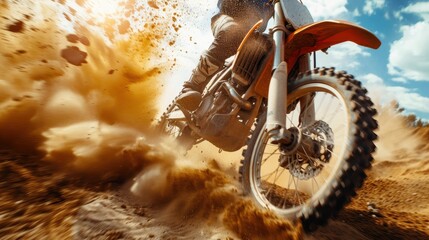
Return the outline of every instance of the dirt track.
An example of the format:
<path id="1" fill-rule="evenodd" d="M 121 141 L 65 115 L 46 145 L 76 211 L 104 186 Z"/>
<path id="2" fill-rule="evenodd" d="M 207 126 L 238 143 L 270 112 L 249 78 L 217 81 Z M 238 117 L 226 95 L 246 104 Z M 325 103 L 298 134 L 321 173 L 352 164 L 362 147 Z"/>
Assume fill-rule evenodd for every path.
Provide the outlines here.
<path id="1" fill-rule="evenodd" d="M 86 183 L 78 178 L 55 173 L 56 169 L 45 164 L 36 156 L 22 155 L 3 150 L 0 155 L 1 192 L 0 223 L 0 234 L 5 239 L 48 237 L 50 239 L 56 238 L 101 239 L 241 239 L 233 232 L 218 226 L 213 226 L 196 216 L 198 222 L 190 215 L 176 216 L 172 218 L 165 215 L 166 210 L 142 204 L 128 194 L 129 185 L 110 182 Z M 426 169 L 419 168 L 419 173 L 414 172 L 411 164 L 415 165 L 416 160 L 397 163 L 382 161 L 376 162 L 364 187 L 350 205 L 325 227 L 321 228 L 316 232 L 304 237 L 306 239 L 427 239 L 429 235 L 429 176 Z M 398 165 L 407 170 L 398 176 L 392 174 L 398 171 Z M 372 210 L 367 206 L 371 202 Z M 267 235 L 265 239 L 271 239 Z"/>

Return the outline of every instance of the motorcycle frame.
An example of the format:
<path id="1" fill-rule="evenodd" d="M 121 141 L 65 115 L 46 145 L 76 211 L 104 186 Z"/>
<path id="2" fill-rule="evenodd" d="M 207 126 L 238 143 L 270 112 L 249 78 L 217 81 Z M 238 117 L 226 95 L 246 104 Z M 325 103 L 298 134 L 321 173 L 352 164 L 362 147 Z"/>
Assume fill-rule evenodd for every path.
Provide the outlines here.
<path id="1" fill-rule="evenodd" d="M 265 129 L 269 135 L 271 144 L 287 144 L 291 142 L 292 134 L 286 127 L 287 96 L 288 77 L 294 67 L 300 72 L 303 73 L 311 69 L 310 64 L 310 53 L 320 50 L 325 50 L 331 46 L 347 41 L 351 41 L 363 46 L 377 49 L 381 44 L 377 37 L 367 30 L 359 26 L 349 22 L 337 20 L 329 20 L 314 22 L 307 8 L 297 0 L 274 0 L 274 25 L 270 30 L 274 44 L 274 48 L 269 54 L 258 79 L 252 82 L 244 94 L 240 96 L 234 89 L 228 88 L 227 82 L 231 75 L 235 61 L 247 39 L 262 25 L 262 19 L 251 28 L 238 49 L 233 62 L 227 62 L 224 69 L 212 78 L 203 95 L 211 95 L 219 89 L 226 92 L 234 103 L 233 108 L 229 115 L 234 116 L 244 109 L 248 111 L 248 120 L 242 123 L 249 131 L 255 120 L 260 114 L 264 99 L 267 99 L 266 109 L 267 113 Z M 194 114 L 178 106 L 185 118 L 169 118 L 176 120 L 186 119 L 187 124 L 192 130 L 197 135 L 226 151 L 236 151 L 246 142 L 230 144 L 235 146 L 229 148 L 226 139 L 206 134 L 192 121 Z M 302 116 L 300 116 L 300 126 L 306 126 L 312 124 L 315 119 L 315 111 L 312 96 L 308 95 L 300 98 Z M 253 98 L 253 105 L 248 101 Z M 247 136 L 247 132 L 243 135 Z"/>
<path id="2" fill-rule="evenodd" d="M 268 96 L 266 127 L 271 143 L 275 144 L 279 143 L 286 144 L 290 143 L 292 134 L 286 127 L 287 90 L 288 76 L 289 69 L 299 60 L 299 71 L 304 72 L 310 70 L 309 53 L 321 50 L 325 50 L 334 45 L 347 41 L 351 41 L 362 46 L 377 49 L 381 44 L 380 40 L 373 34 L 367 30 L 359 26 L 349 22 L 338 20 L 328 20 L 312 23 L 307 23 L 313 20 L 307 17 L 309 13 L 306 7 L 301 3 L 296 0 L 274 0 L 274 26 L 271 30 L 274 42 L 274 51 L 273 68 L 274 72 L 269 82 L 256 83 L 258 87 L 254 90 Z M 301 124 L 310 123 L 314 121 L 314 104 L 306 104 L 312 108 L 306 110 L 306 116 L 303 116 Z M 291 32 L 287 27 L 287 23 L 297 29 Z M 310 95 L 299 101 L 311 101 Z M 268 93 L 264 93 L 264 87 L 268 86 Z M 289 14 L 293 12 L 293 16 Z M 260 79 L 257 81 L 265 81 Z"/>

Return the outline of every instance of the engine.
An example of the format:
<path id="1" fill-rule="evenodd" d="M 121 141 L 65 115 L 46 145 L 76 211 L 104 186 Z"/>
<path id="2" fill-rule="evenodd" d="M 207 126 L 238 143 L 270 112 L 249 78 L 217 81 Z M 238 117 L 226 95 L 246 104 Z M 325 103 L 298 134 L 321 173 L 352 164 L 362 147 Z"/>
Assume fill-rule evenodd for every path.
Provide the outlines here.
<path id="1" fill-rule="evenodd" d="M 215 91 L 210 91 L 205 95 L 199 108 L 194 115 L 197 126 L 201 129 L 201 133 L 207 139 L 215 145 L 227 151 L 235 151 L 242 147 L 245 143 L 251 127 L 253 123 L 253 118 L 257 115 L 253 112 L 259 110 L 254 108 L 255 100 L 251 97 L 243 98 L 252 83 L 258 79 L 265 65 L 267 58 L 273 48 L 273 43 L 270 37 L 261 33 L 256 32 L 246 39 L 234 60 L 232 67 L 232 73 L 225 79 L 219 79 L 215 84 Z"/>

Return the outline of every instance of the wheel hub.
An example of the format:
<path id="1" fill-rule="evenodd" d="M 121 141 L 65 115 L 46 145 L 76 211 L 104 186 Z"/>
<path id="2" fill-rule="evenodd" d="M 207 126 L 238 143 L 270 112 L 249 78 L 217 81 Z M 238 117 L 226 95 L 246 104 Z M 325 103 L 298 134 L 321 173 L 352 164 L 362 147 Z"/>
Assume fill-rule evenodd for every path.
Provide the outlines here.
<path id="1" fill-rule="evenodd" d="M 320 120 L 300 131 L 295 128 L 291 128 L 293 139 L 292 144 L 281 146 L 282 152 L 281 156 L 279 160 L 282 167 L 288 169 L 293 176 L 301 180 L 307 180 L 316 176 L 320 173 L 323 168 L 325 163 L 328 163 L 332 156 L 332 151 L 334 147 L 334 140 L 333 131 L 326 122 Z"/>

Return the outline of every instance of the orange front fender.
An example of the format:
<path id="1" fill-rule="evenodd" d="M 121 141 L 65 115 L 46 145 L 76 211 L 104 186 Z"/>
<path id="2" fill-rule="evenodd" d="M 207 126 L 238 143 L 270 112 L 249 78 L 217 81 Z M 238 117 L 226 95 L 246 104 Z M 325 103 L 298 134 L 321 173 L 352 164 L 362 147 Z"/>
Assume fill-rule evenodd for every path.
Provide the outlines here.
<path id="1" fill-rule="evenodd" d="M 290 67 L 294 65 L 298 57 L 304 54 L 320 50 L 326 49 L 332 46 L 343 42 L 350 41 L 362 46 L 377 49 L 381 44 L 380 40 L 372 33 L 364 28 L 349 22 L 340 20 L 327 20 L 318 22 L 310 24 L 298 29 L 290 35 L 289 35 L 285 44 L 285 58 L 287 60 Z"/>
<path id="2" fill-rule="evenodd" d="M 288 64 L 289 72 L 296 62 L 299 56 L 308 53 L 329 48 L 334 45 L 347 41 L 351 41 L 363 46 L 375 49 L 377 49 L 381 44 L 380 40 L 373 34 L 369 31 L 359 26 L 349 22 L 340 20 L 326 20 L 307 25 L 300 28 L 288 36 L 287 40 L 285 43 L 285 58 Z M 261 75 L 257 81 L 255 91 L 262 96 L 267 97 L 268 95 L 268 89 L 272 71 L 273 55 L 268 62 L 269 62 Z"/>

